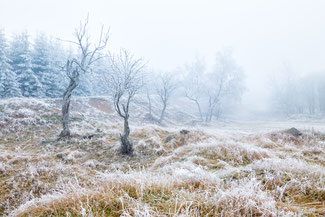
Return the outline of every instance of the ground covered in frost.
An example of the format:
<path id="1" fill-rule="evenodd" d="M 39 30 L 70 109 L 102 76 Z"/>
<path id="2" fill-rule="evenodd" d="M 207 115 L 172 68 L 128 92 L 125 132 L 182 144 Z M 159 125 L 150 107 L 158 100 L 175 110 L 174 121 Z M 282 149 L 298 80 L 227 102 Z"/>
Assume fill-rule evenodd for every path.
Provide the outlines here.
<path id="1" fill-rule="evenodd" d="M 72 103 L 71 125 L 73 134 L 70 139 L 60 139 L 56 136 L 60 133 L 60 102 L 56 100 L 14 99 L 0 101 L 0 215 L 9 216 L 321 216 L 325 215 L 325 124 L 301 122 L 282 123 L 227 123 L 210 126 L 188 126 L 185 122 L 181 125 L 170 127 L 173 122 L 173 112 L 167 114 L 169 126 L 159 126 L 146 122 L 141 112 L 144 108 L 143 104 L 137 103 L 131 127 L 131 136 L 135 143 L 135 153 L 131 156 L 118 155 L 118 139 L 122 128 L 121 121 L 113 112 L 108 101 L 101 98 L 80 98 Z M 293 136 L 284 131 L 290 127 L 297 127 L 304 135 L 297 137 Z M 179 132 L 183 129 L 191 131 L 185 135 Z M 182 114 L 184 120 L 189 119 L 190 115 Z"/>

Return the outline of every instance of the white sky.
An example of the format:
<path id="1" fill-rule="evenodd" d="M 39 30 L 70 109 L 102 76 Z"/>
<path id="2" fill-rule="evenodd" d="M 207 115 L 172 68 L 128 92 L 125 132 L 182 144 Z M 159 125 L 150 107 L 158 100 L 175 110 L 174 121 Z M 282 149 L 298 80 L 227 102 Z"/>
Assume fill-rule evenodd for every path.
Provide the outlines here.
<path id="1" fill-rule="evenodd" d="M 0 0 L 0 27 L 4 28 L 8 34 L 26 29 L 32 34 L 43 32 L 65 39 L 71 39 L 74 28 L 78 26 L 80 21 L 89 13 L 91 28 L 95 30 L 100 28 L 100 23 L 111 28 L 110 49 L 115 50 L 121 47 L 129 49 L 135 54 L 148 60 L 151 67 L 161 70 L 171 70 L 193 60 L 196 55 L 204 56 L 209 63 L 217 51 L 226 47 L 232 48 L 237 61 L 244 69 L 247 77 L 246 81 L 249 89 L 245 96 L 245 103 L 250 104 L 257 100 L 256 106 L 262 106 L 264 101 L 269 74 L 277 70 L 283 62 L 289 62 L 297 73 L 306 73 L 325 70 L 325 0 L 319 0 L 68 0 Z"/>

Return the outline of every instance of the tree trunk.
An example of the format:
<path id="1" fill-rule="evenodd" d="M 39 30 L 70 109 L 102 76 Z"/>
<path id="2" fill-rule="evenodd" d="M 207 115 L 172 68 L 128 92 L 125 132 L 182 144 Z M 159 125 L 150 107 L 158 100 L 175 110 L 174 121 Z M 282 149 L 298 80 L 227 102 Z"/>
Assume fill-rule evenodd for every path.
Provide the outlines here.
<path id="1" fill-rule="evenodd" d="M 212 119 L 213 109 L 214 108 L 209 107 L 207 113 L 206 114 L 205 121 L 206 123 L 210 123 Z"/>
<path id="2" fill-rule="evenodd" d="M 152 108 L 151 99 L 148 88 L 146 92 L 147 92 L 148 106 L 148 108 L 149 116 L 152 117 Z"/>
<path id="3" fill-rule="evenodd" d="M 199 104 L 198 100 L 195 100 L 195 102 L 197 106 L 199 113 L 201 122 L 202 120 L 203 122 L 203 117 L 200 104 Z"/>
<path id="4" fill-rule="evenodd" d="M 124 154 L 131 154 L 133 151 L 133 142 L 129 139 L 130 131 L 128 120 L 128 117 L 125 117 L 124 120 L 124 131 L 122 135 L 120 135 L 121 147 L 121 153 Z"/>
<path id="5" fill-rule="evenodd" d="M 60 132 L 60 137 L 68 137 L 70 136 L 69 121 L 69 111 L 71 98 L 72 92 L 77 86 L 77 79 L 73 80 L 74 79 L 70 79 L 70 81 L 69 85 L 66 90 L 63 97 L 62 114 L 62 121 L 63 129 L 61 133 Z"/>
<path id="6" fill-rule="evenodd" d="M 186 95 L 187 98 L 195 103 L 197 107 L 200 117 L 200 121 L 203 121 L 204 117 L 203 119 L 203 116 L 200 104 L 197 98 L 193 98 Z"/>
<path id="7" fill-rule="evenodd" d="M 166 105 L 167 107 L 166 103 L 164 103 L 162 111 L 158 122 L 159 122 L 159 125 L 163 120 L 165 115 Z"/>
<path id="8" fill-rule="evenodd" d="M 130 131 L 128 120 L 128 117 L 124 118 L 124 130 L 123 134 L 127 136 L 128 137 L 129 137 Z"/>

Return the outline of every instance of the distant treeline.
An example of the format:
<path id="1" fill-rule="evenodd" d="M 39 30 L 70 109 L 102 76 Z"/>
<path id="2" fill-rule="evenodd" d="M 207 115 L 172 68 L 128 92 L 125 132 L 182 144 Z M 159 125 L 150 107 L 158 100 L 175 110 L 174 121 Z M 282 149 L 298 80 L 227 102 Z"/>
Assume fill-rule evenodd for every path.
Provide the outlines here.
<path id="1" fill-rule="evenodd" d="M 325 114 L 325 72 L 315 73 L 309 73 L 303 76 L 299 76 L 299 74 L 292 71 L 287 65 L 281 72 L 276 75 L 271 79 L 272 83 L 272 98 L 271 102 L 273 106 L 271 106 L 273 111 L 277 112 L 279 114 L 283 114 L 289 117 L 304 114 L 308 114 L 312 115 L 317 114 Z"/>
<path id="2" fill-rule="evenodd" d="M 4 31 L 0 30 L 0 98 L 23 97 L 56 98 L 61 98 L 68 84 L 69 80 L 63 68 L 67 60 L 79 55 L 71 48 L 72 44 L 40 34 L 32 39 L 26 31 L 15 35 L 9 40 Z M 243 80 L 244 75 L 242 70 L 233 59 L 230 52 L 216 54 L 215 64 L 210 70 L 202 60 L 197 60 L 181 69 L 167 79 L 176 86 L 170 89 L 175 89 L 174 97 L 186 97 L 197 109 L 201 120 L 209 121 L 214 116 L 219 117 L 221 113 L 227 113 L 237 106 L 245 89 Z M 283 114 L 287 116 L 293 116 L 301 114 L 325 114 L 325 73 L 310 74 L 300 77 L 287 66 L 271 79 L 271 97 L 269 110 L 277 114 Z M 108 95 L 108 85 L 104 76 L 110 68 L 108 59 L 95 62 L 87 73 L 80 73 L 79 84 L 72 94 L 81 96 Z M 147 74 L 146 90 L 147 96 L 160 93 L 160 89 L 164 89 L 164 79 L 157 73 L 151 72 Z M 149 109 L 151 106 L 150 96 L 148 97 Z"/>
<path id="3" fill-rule="evenodd" d="M 65 44 L 60 40 L 47 37 L 45 34 L 38 34 L 33 41 L 26 31 L 15 35 L 9 41 L 3 30 L 0 30 L 0 98 L 21 97 L 30 97 L 53 98 L 62 97 L 68 82 L 68 80 L 62 68 L 65 64 L 67 59 L 75 51 L 66 48 L 69 43 Z M 80 85 L 73 94 L 84 95 L 103 94 L 105 85 L 101 76 L 102 69 L 100 69 L 100 64 L 96 64 L 91 72 L 87 75 L 87 79 L 83 79 L 81 74 Z"/>

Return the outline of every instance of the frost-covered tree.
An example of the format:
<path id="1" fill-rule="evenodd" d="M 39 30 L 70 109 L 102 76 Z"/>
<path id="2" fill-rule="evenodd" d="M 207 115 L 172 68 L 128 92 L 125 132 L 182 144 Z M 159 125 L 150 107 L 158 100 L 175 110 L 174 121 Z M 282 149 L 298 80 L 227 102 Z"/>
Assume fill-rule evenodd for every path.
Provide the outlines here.
<path id="1" fill-rule="evenodd" d="M 323 73 L 309 73 L 303 76 L 293 72 L 293 71 L 287 63 L 283 68 L 279 70 L 279 73 L 273 75 L 271 89 L 271 96 L 272 102 L 274 106 L 272 110 L 278 114 L 282 114 L 289 118 L 293 117 L 297 115 L 311 115 L 324 114 L 325 110 L 325 77 Z"/>
<path id="2" fill-rule="evenodd" d="M 271 79 L 271 88 L 272 92 L 271 95 L 271 99 L 273 106 L 273 110 L 279 114 L 283 114 L 287 117 L 290 117 L 296 114 L 300 114 L 304 112 L 304 100 L 307 98 L 303 96 L 301 89 L 301 85 L 304 84 L 300 82 L 300 77 L 296 74 L 289 63 L 285 63 L 276 71 Z"/>
<path id="3" fill-rule="evenodd" d="M 204 98 L 205 88 L 202 87 L 204 87 L 206 72 L 206 67 L 203 61 L 198 58 L 194 61 L 194 62 L 189 65 L 186 66 L 186 71 L 188 72 L 185 78 L 184 84 L 185 90 L 185 97 L 194 103 L 195 103 L 197 109 L 200 117 L 200 120 L 203 121 L 203 115 L 202 106 Z"/>
<path id="4" fill-rule="evenodd" d="M 34 43 L 33 49 L 31 53 L 32 61 L 32 69 L 35 75 L 41 83 L 42 84 L 42 88 L 40 97 L 44 97 L 46 96 L 45 92 L 48 87 L 48 85 L 52 85 L 50 82 L 49 84 L 46 74 L 50 74 L 49 63 L 50 59 L 49 52 L 49 45 L 46 37 L 44 34 L 40 34 L 35 38 Z"/>
<path id="5" fill-rule="evenodd" d="M 324 114 L 325 114 L 325 75 L 324 75 L 325 73 L 323 73 L 323 75 L 319 77 L 317 84 L 318 99 L 319 105 L 319 111 Z"/>
<path id="6" fill-rule="evenodd" d="M 80 96 L 88 96 L 92 95 L 93 91 L 93 84 L 96 84 L 97 81 L 94 81 L 93 78 L 94 70 L 90 71 L 86 74 L 84 74 L 84 73 L 80 75 L 79 84 L 77 88 L 75 90 L 75 95 Z"/>
<path id="7" fill-rule="evenodd" d="M 177 87 L 175 80 L 175 76 L 173 74 L 169 73 L 162 74 L 164 75 L 159 76 L 159 80 L 158 85 L 156 90 L 160 100 L 162 104 L 162 107 L 160 115 L 158 122 L 159 123 L 161 124 L 165 117 L 165 113 L 171 97 L 173 92 L 174 92 Z"/>
<path id="8" fill-rule="evenodd" d="M 15 72 L 13 71 L 11 66 L 10 63 L 11 62 L 7 55 L 8 49 L 8 45 L 3 30 L 0 30 L 0 96 L 5 98 L 21 96 L 21 94 L 18 83 L 17 81 Z"/>
<path id="9" fill-rule="evenodd" d="M 156 119 L 153 115 L 153 111 L 152 106 L 153 108 L 152 96 L 153 90 L 154 90 L 156 86 L 154 80 L 155 82 L 155 78 L 152 75 L 152 72 L 151 75 L 151 76 L 147 76 L 145 81 L 143 82 L 144 84 L 144 89 L 148 104 L 148 112 L 146 116 L 146 118 L 150 121 L 156 121 Z"/>
<path id="10" fill-rule="evenodd" d="M 317 78 L 314 76 L 308 76 L 307 78 L 303 79 L 303 83 L 301 80 L 299 84 L 300 88 L 299 86 L 299 90 L 301 90 L 299 95 L 301 95 L 304 102 L 304 107 L 305 105 L 306 109 L 310 115 L 314 115 L 317 111 L 316 112 L 317 106 Z"/>
<path id="11" fill-rule="evenodd" d="M 4 94 L 5 90 L 4 86 L 3 82 L 4 84 L 4 79 L 0 71 L 0 98 L 6 97 L 5 96 L 5 92 Z"/>
<path id="12" fill-rule="evenodd" d="M 237 64 L 233 58 L 231 50 L 225 50 L 216 54 L 215 63 L 211 71 L 207 74 L 205 86 L 204 86 L 207 98 L 207 109 L 205 117 L 205 122 L 210 122 L 213 116 L 219 118 L 221 112 L 224 107 L 228 104 L 228 109 L 233 106 L 234 106 L 236 102 L 240 101 L 240 99 L 244 90 L 243 82 L 244 76 L 243 70 Z"/>
<path id="13" fill-rule="evenodd" d="M 130 111 L 130 104 L 135 96 L 143 85 L 142 83 L 143 79 L 143 75 L 142 73 L 144 66 L 142 59 L 136 59 L 126 51 L 122 50 L 119 55 L 110 57 L 110 67 L 107 73 L 107 84 L 109 89 L 109 93 L 112 97 L 114 105 L 114 108 L 117 113 L 124 121 L 124 129 L 123 134 L 120 135 L 121 146 L 120 150 L 122 154 L 131 154 L 133 151 L 133 142 L 129 139 L 130 131 L 129 123 Z"/>
<path id="14" fill-rule="evenodd" d="M 88 80 L 91 85 L 92 95 L 107 95 L 108 91 L 107 83 L 106 82 L 104 78 L 103 80 L 103 75 L 105 75 L 105 73 L 108 67 L 109 67 L 108 62 L 103 59 L 102 59 L 94 63 L 94 64 L 92 73 Z"/>
<path id="15" fill-rule="evenodd" d="M 56 41 L 51 41 L 47 38 L 45 34 L 39 34 L 34 41 L 34 48 L 32 54 L 32 63 L 34 72 L 38 78 L 42 85 L 42 95 L 40 96 L 53 98 L 58 97 L 63 95 L 63 80 L 62 71 L 59 67 L 63 65 L 62 57 L 63 59 L 65 55 L 62 49 L 60 44 Z"/>
<path id="16" fill-rule="evenodd" d="M 208 69 L 202 60 L 198 59 L 186 67 L 187 74 L 184 80 L 185 97 L 195 104 L 200 115 L 200 119 L 210 123 L 213 117 L 219 118 L 222 110 L 231 110 L 240 99 L 244 89 L 243 82 L 243 71 L 237 64 L 233 58 L 230 50 L 226 50 L 217 53 L 213 67 Z"/>
<path id="17" fill-rule="evenodd" d="M 27 97 L 37 97 L 41 96 L 41 91 L 42 87 L 38 77 L 33 71 L 32 69 L 31 54 L 29 38 L 27 32 L 23 32 L 20 34 L 15 36 L 11 43 L 10 50 L 11 51 L 10 56 L 12 61 L 12 65 L 13 69 L 17 76 L 18 81 L 22 96 Z"/>
<path id="18" fill-rule="evenodd" d="M 61 67 L 64 63 L 66 59 L 67 55 L 61 44 L 60 44 L 58 40 L 51 39 L 49 47 L 50 47 L 49 55 L 50 59 L 49 62 L 48 71 L 43 77 L 42 82 L 45 86 L 45 93 L 46 97 L 56 98 L 58 97 L 62 97 L 64 92 L 65 87 L 67 83 L 67 79 Z"/>
<path id="19" fill-rule="evenodd" d="M 80 23 L 80 27 L 76 30 L 75 35 L 75 41 L 71 42 L 78 47 L 78 51 L 77 55 L 72 57 L 68 59 L 64 68 L 66 74 L 70 80 L 68 86 L 65 91 L 63 96 L 62 113 L 62 121 L 63 129 L 60 134 L 61 137 L 70 137 L 69 120 L 70 104 L 72 93 L 79 84 L 80 80 L 80 74 L 86 73 L 90 71 L 91 65 L 103 57 L 103 55 L 101 55 L 101 51 L 106 47 L 109 37 L 109 32 L 104 33 L 103 28 L 102 29 L 99 39 L 97 44 L 92 44 L 90 40 L 90 36 L 88 30 L 88 16 L 84 23 Z"/>
<path id="20" fill-rule="evenodd" d="M 33 49 L 31 53 L 32 59 L 32 67 L 33 71 L 40 81 L 43 83 L 43 78 L 44 74 L 49 72 L 49 63 L 50 59 L 49 52 L 49 46 L 47 38 L 45 34 L 41 33 L 35 38 L 34 43 Z"/>

